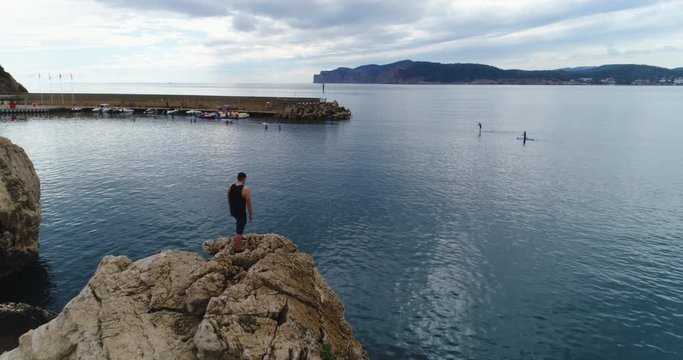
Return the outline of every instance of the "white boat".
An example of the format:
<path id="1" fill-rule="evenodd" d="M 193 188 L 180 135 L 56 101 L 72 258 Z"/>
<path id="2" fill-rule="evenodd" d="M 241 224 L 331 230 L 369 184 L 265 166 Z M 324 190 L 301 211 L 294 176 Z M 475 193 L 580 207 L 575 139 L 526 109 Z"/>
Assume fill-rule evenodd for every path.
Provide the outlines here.
<path id="1" fill-rule="evenodd" d="M 196 115 L 201 115 L 203 112 L 199 110 L 193 109 L 186 111 L 186 114 L 191 115 L 198 116 Z"/>
<path id="2" fill-rule="evenodd" d="M 166 115 L 173 115 L 180 112 L 180 110 L 176 109 L 172 109 L 174 110 L 168 110 L 166 111 Z"/>
<path id="3" fill-rule="evenodd" d="M 221 118 L 219 114 L 215 112 L 211 112 L 209 113 L 205 113 L 198 116 L 202 119 L 210 120 L 215 119 L 219 119 Z"/>
<path id="4" fill-rule="evenodd" d="M 238 117 L 239 119 L 248 118 L 250 115 L 248 113 L 240 112 L 238 113 Z"/>
<path id="5" fill-rule="evenodd" d="M 82 108 L 80 107 L 72 107 L 70 110 L 70 112 L 78 112 L 82 111 Z"/>
<path id="6" fill-rule="evenodd" d="M 112 112 L 111 111 L 111 107 L 110 109 L 109 104 L 99 104 L 98 106 L 92 109 L 93 112 L 106 113 Z"/>
<path id="7" fill-rule="evenodd" d="M 145 109 L 144 114 L 149 115 L 153 115 L 157 114 L 157 110 L 153 108 L 150 108 L 146 110 Z"/>

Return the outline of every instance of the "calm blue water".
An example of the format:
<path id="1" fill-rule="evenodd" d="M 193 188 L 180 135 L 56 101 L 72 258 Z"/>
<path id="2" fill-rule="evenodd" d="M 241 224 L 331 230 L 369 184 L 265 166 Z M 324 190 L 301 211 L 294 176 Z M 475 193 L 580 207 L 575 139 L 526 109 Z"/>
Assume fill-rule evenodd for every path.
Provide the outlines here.
<path id="1" fill-rule="evenodd" d="M 335 125 L 285 125 L 265 130 L 257 118 L 230 125 L 164 118 L 38 118 L 0 122 L 0 133 L 26 149 L 42 180 L 41 252 L 48 278 L 45 292 L 26 290 L 31 300 L 59 309 L 82 288 L 103 256 L 114 253 L 138 259 L 167 248 L 200 251 L 200 242 L 233 232 L 234 222 L 226 215 L 225 190 L 238 171 L 245 171 L 254 196 L 255 220 L 246 231 L 283 233 L 314 258 L 320 270 L 346 305 L 346 316 L 374 359 L 683 359 L 683 87 L 401 86 L 327 85 L 325 96 L 353 109 L 353 120 Z M 245 85 L 235 86 L 127 84 L 110 92 L 136 92 L 321 96 L 318 85 Z M 536 140 L 525 145 L 515 139 L 524 129 Z M 480 137 L 475 124 L 484 125 Z"/>

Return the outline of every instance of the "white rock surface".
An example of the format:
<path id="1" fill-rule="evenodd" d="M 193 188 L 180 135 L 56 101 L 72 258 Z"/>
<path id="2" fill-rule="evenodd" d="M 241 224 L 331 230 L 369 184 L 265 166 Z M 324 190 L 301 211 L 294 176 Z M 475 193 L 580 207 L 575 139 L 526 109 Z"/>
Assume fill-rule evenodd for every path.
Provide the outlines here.
<path id="1" fill-rule="evenodd" d="M 190 252 L 168 251 L 134 262 L 125 257 L 108 256 L 104 258 L 86 287 L 65 308 L 54 320 L 23 335 L 19 340 L 19 347 L 0 356 L 0 360 L 23 359 L 320 359 L 323 344 L 328 344 L 337 359 L 368 359 L 367 353 L 353 335 L 351 328 L 345 319 L 343 305 L 319 273 L 310 256 L 299 252 L 294 244 L 281 235 L 246 235 L 247 251 L 237 254 L 232 254 L 232 239 L 226 238 L 205 242 L 204 249 L 215 257 L 208 260 Z"/>

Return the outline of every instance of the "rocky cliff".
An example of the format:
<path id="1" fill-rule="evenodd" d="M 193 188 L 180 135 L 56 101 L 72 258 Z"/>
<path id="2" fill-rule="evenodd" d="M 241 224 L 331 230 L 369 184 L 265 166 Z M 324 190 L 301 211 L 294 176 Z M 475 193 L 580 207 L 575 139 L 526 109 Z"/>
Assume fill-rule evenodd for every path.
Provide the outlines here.
<path id="1" fill-rule="evenodd" d="M 683 76 L 683 72 L 679 68 L 669 69 L 654 66 L 630 64 L 619 64 L 548 70 L 529 71 L 512 69 L 506 70 L 483 64 L 454 63 L 448 64 L 420 61 L 405 60 L 394 63 L 382 65 L 364 65 L 352 69 L 343 67 L 314 74 L 313 83 L 367 83 L 390 84 L 511 84 L 534 85 L 585 84 L 636 84 L 640 81 L 649 81 L 657 84 L 668 85 L 674 84 L 674 79 Z"/>
<path id="2" fill-rule="evenodd" d="M 204 242 L 204 249 L 214 256 L 208 260 L 191 252 L 168 251 L 134 262 L 123 256 L 105 257 L 88 283 L 54 320 L 23 335 L 19 340 L 19 347 L 0 356 L 0 360 L 17 359 L 319 359 L 367 359 L 368 355 L 354 336 L 344 316 L 344 306 L 317 270 L 310 256 L 299 252 L 293 243 L 280 235 L 246 235 L 247 251 L 237 254 L 232 253 L 232 239 L 226 238 Z"/>
<path id="3" fill-rule="evenodd" d="M 26 93 L 28 92 L 24 86 L 19 83 L 8 73 L 0 66 L 0 94 L 11 94 Z"/>
<path id="4" fill-rule="evenodd" d="M 0 137 L 0 277 L 25 267 L 37 259 L 39 246 L 38 239 L 41 216 L 40 199 L 40 183 L 32 163 L 23 149 L 5 138 Z"/>

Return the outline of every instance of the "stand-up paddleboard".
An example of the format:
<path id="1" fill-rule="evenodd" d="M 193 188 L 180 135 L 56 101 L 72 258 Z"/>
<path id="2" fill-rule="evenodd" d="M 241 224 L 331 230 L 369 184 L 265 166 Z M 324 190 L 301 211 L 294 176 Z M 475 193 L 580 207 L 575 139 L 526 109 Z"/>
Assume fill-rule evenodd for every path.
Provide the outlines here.
<path id="1" fill-rule="evenodd" d="M 533 141 L 536 139 L 530 138 L 526 138 L 526 141 Z M 524 138 L 522 137 L 518 137 L 515 139 L 524 141 Z"/>

